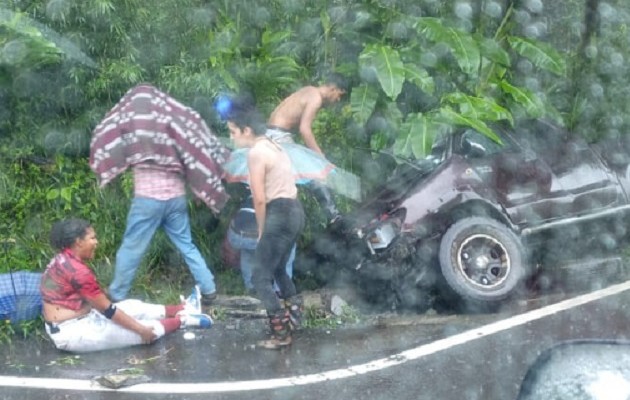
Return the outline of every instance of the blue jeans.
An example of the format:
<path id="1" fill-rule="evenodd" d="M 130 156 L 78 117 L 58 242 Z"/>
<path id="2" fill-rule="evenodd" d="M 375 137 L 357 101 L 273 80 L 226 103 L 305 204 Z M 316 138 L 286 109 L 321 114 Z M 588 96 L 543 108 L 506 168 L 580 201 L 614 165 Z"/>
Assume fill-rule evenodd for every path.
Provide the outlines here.
<path id="1" fill-rule="evenodd" d="M 214 277 L 196 246 L 192 241 L 191 230 L 186 199 L 185 195 L 168 200 L 164 201 L 138 197 L 133 199 L 127 218 L 127 224 L 122 243 L 116 255 L 116 266 L 113 280 L 109 287 L 109 294 L 113 301 L 119 301 L 125 299 L 130 289 L 138 267 L 147 248 L 157 229 L 161 227 L 182 255 L 203 295 L 216 292 Z"/>
<path id="2" fill-rule="evenodd" d="M 254 261 L 255 250 L 258 242 L 257 238 L 250 237 L 237 233 L 232 229 L 228 229 L 228 241 L 233 248 L 240 251 L 240 268 L 244 285 L 247 290 L 253 289 L 253 284 L 251 280 Z M 285 267 L 286 272 L 289 277 L 292 277 L 293 266 L 296 250 L 296 244 L 294 244 L 291 251 L 290 255 Z M 279 292 L 279 288 L 274 281 L 274 290 Z"/>

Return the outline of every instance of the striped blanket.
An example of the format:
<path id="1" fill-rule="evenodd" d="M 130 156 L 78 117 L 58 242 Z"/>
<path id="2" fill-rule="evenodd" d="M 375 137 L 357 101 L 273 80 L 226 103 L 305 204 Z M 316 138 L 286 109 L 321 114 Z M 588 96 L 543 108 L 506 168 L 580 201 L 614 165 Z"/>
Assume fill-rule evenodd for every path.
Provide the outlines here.
<path id="1" fill-rule="evenodd" d="M 229 157 L 230 151 L 224 147 L 195 110 L 184 105 L 151 85 L 141 84 L 129 90 L 96 127 L 90 145 L 90 166 L 97 176 L 100 187 L 105 186 L 128 168 L 136 164 L 152 163 L 182 174 L 194 195 L 200 199 L 214 212 L 220 212 L 228 198 L 221 180 L 224 173 L 222 166 Z"/>

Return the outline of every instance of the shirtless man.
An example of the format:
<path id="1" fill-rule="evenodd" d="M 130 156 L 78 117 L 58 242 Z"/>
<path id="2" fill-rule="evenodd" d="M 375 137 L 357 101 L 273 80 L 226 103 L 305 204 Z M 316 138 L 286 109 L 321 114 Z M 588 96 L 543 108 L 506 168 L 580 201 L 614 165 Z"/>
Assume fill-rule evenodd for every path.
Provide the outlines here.
<path id="1" fill-rule="evenodd" d="M 274 110 L 271 114 L 268 120 L 268 128 L 267 135 L 278 142 L 287 141 L 293 141 L 291 134 L 292 130 L 298 128 L 303 140 L 307 147 L 325 157 L 321 149 L 317 143 L 312 130 L 312 124 L 318 112 L 322 106 L 339 101 L 342 96 L 346 91 L 346 87 L 343 79 L 338 75 L 332 75 L 325 84 L 318 86 L 306 86 L 293 93 L 283 100 Z"/>
<path id="2" fill-rule="evenodd" d="M 346 84 L 344 78 L 337 74 L 332 74 L 322 86 L 306 86 L 293 93 L 282 101 L 271 114 L 268 120 L 266 136 L 279 143 L 294 142 L 292 135 L 292 130 L 298 128 L 303 140 L 307 147 L 326 158 L 326 156 L 318 145 L 312 130 L 312 124 L 319 110 L 325 105 L 338 102 L 346 91 Z M 311 191 L 326 212 L 329 223 L 338 219 L 339 213 L 328 188 L 318 181 L 312 181 L 309 185 Z"/>

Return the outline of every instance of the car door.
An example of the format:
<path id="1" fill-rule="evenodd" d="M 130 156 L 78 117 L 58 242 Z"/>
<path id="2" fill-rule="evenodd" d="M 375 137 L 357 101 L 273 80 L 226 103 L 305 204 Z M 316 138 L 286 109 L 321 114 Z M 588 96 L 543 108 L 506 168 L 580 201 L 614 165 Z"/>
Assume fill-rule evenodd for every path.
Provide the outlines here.
<path id="1" fill-rule="evenodd" d="M 537 121 L 529 125 L 529 129 L 516 131 L 521 140 L 527 139 L 538 156 L 551 169 L 554 203 L 550 213 L 553 218 L 562 218 L 596 212 L 618 204 L 620 197 L 618 192 L 619 185 L 608 169 L 583 139 L 571 135 L 563 129 L 553 124 L 542 121 Z"/>
<path id="2" fill-rule="evenodd" d="M 518 225 L 528 224 L 528 221 L 545 221 L 554 218 L 553 208 L 554 198 L 561 195 L 562 190 L 554 181 L 552 172 L 548 165 L 529 149 L 523 148 L 503 131 L 494 130 L 500 136 L 501 144 L 472 129 L 468 129 L 460 136 L 458 152 L 468 160 L 469 164 L 482 179 L 490 192 L 489 196 L 496 198 L 506 211 L 514 223 Z"/>

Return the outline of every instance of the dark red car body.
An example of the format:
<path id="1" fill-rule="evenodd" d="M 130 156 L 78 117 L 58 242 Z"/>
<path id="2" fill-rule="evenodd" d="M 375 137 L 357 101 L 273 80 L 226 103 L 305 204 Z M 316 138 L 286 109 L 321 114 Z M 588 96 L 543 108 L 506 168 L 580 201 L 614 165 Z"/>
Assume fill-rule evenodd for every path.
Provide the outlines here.
<path id="1" fill-rule="evenodd" d="M 515 127 L 493 127 L 501 142 L 494 141 L 472 129 L 466 129 L 438 140 L 426 159 L 400 165 L 389 180 L 353 212 L 346 215 L 316 242 L 317 251 L 325 259 L 350 273 L 367 296 L 419 309 L 430 307 L 437 296 L 483 306 L 495 306 L 507 297 L 513 295 L 524 282 L 544 269 L 577 257 L 577 251 L 587 248 L 611 250 L 618 247 L 627 230 L 625 217 L 630 208 L 630 173 L 627 154 L 621 145 L 592 145 L 546 120 L 523 121 Z"/>

